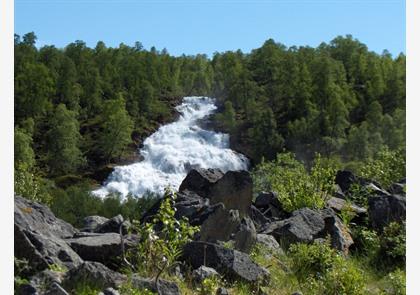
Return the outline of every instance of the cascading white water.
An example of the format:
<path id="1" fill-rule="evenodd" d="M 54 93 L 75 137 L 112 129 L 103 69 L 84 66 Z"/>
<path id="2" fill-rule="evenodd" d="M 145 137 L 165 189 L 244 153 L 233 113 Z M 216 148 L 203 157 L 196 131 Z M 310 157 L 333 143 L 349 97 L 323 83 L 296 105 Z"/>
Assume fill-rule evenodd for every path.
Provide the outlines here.
<path id="1" fill-rule="evenodd" d="M 182 104 L 176 108 L 181 114 L 176 122 L 162 126 L 144 141 L 144 145 L 140 152 L 144 159 L 141 162 L 129 165 L 116 167 L 102 187 L 92 193 L 103 197 L 112 192 L 118 192 L 125 196 L 130 193 L 139 197 L 147 192 L 162 193 L 167 186 L 177 189 L 191 168 L 218 168 L 225 172 L 229 170 L 246 170 L 248 166 L 248 159 L 243 155 L 229 149 L 229 135 L 201 129 L 198 125 L 198 120 L 203 118 L 214 112 L 217 108 L 214 99 L 206 97 L 185 97 Z"/>

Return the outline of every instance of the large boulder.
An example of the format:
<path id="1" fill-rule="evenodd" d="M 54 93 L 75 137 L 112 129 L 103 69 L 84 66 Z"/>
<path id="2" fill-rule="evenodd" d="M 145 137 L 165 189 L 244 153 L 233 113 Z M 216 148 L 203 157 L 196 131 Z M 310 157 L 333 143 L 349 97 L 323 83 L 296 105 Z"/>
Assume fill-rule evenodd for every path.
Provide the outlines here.
<path id="1" fill-rule="evenodd" d="M 215 244 L 198 241 L 194 241 L 185 245 L 183 253 L 182 260 L 189 264 L 194 268 L 198 268 L 203 265 L 213 268 L 228 280 L 242 280 L 247 282 L 256 283 L 254 282 L 267 283 L 269 280 L 269 271 L 253 262 L 247 254 L 236 250 L 225 248 Z"/>
<path id="2" fill-rule="evenodd" d="M 188 174 L 181 184 L 179 188 L 179 192 L 186 190 L 192 191 L 203 197 L 208 197 L 211 186 L 216 183 L 219 179 L 223 177 L 223 172 L 219 169 L 209 169 L 200 168 L 196 169 L 192 169 Z"/>
<path id="3" fill-rule="evenodd" d="M 248 217 L 244 217 L 241 221 L 240 225 L 235 234 L 234 240 L 235 242 L 235 249 L 236 249 L 243 252 L 248 253 L 252 250 L 253 247 L 256 243 L 257 238 L 257 234 L 255 226 L 252 220 Z"/>
<path id="4" fill-rule="evenodd" d="M 225 205 L 226 209 L 238 210 L 241 216 L 249 214 L 250 208 L 252 201 L 252 180 L 248 171 L 229 171 L 224 174 L 219 169 L 194 169 L 189 172 L 187 176 L 181 184 L 179 188 L 180 192 L 187 191 L 194 192 L 203 198 L 207 198 L 210 200 L 210 204 L 216 204 L 221 202 Z"/>
<path id="5" fill-rule="evenodd" d="M 127 234 L 130 226 L 130 224 L 128 221 L 124 221 L 124 219 L 122 215 L 118 215 L 114 217 L 101 224 L 96 228 L 95 228 L 94 232 L 99 233 L 120 233 L 120 227 L 122 226 L 121 230 L 123 234 Z"/>
<path id="6" fill-rule="evenodd" d="M 124 275 L 114 271 L 108 268 L 104 265 L 100 263 L 96 262 L 87 261 L 80 265 L 76 268 L 69 271 L 66 275 L 63 281 L 63 286 L 70 292 L 74 290 L 81 283 L 88 285 L 93 286 L 99 289 L 104 289 L 110 287 L 117 288 L 123 284 L 128 278 Z"/>
<path id="7" fill-rule="evenodd" d="M 340 188 L 344 194 L 348 193 L 352 185 L 357 184 L 361 185 L 365 183 L 364 179 L 361 178 L 357 176 L 350 171 L 344 170 L 340 170 L 336 172 L 335 183 L 339 185 Z"/>
<path id="8" fill-rule="evenodd" d="M 385 226 L 394 221 L 399 222 L 405 221 L 406 217 L 406 201 L 405 197 L 397 195 L 381 195 L 377 196 L 369 197 L 368 204 L 368 208 L 369 220 L 372 227 L 377 230 L 381 231 Z"/>
<path id="9" fill-rule="evenodd" d="M 260 210 L 266 217 L 273 218 L 283 218 L 287 217 L 287 213 L 283 211 L 281 204 L 278 198 L 276 193 L 272 192 L 261 192 L 256 198 L 254 202 L 254 206 Z"/>
<path id="10" fill-rule="evenodd" d="M 202 266 L 199 267 L 192 272 L 192 276 L 193 280 L 196 284 L 198 284 L 204 281 L 205 279 L 214 277 L 216 278 L 220 278 L 220 274 L 214 269 L 210 267 Z"/>
<path id="11" fill-rule="evenodd" d="M 115 233 L 81 233 L 72 238 L 65 240 L 72 249 L 80 255 L 84 260 L 100 262 L 111 268 L 116 268 L 119 264 L 118 256 L 120 256 L 122 252 L 121 238 L 119 234 Z M 136 236 L 133 235 L 124 237 L 124 242 L 126 249 L 136 244 L 137 240 Z"/>
<path id="12" fill-rule="evenodd" d="M 277 221 L 267 225 L 260 233 L 273 235 L 279 243 L 282 246 L 286 248 L 293 243 L 311 243 L 320 238 L 331 237 L 331 243 L 333 247 L 347 254 L 349 247 L 354 243 L 346 227 L 342 224 L 341 220 L 337 217 L 332 209 L 314 210 L 306 208 L 302 208 L 293 212 L 291 217 L 285 220 Z"/>
<path id="13" fill-rule="evenodd" d="M 96 229 L 101 225 L 108 221 L 109 219 L 105 217 L 99 216 L 88 216 L 83 219 L 83 228 L 80 230 L 83 232 L 95 232 Z"/>
<path id="14" fill-rule="evenodd" d="M 29 278 L 28 282 L 20 285 L 18 290 L 16 290 L 16 294 L 21 294 L 25 295 L 34 294 L 32 295 L 39 294 L 58 294 L 56 295 L 64 294 L 62 295 L 69 294 L 61 286 L 62 281 L 64 276 L 64 272 L 53 271 L 48 269 L 42 271 L 37 273 Z"/>
<path id="15" fill-rule="evenodd" d="M 267 248 L 273 251 L 278 251 L 280 250 L 280 246 L 276 239 L 271 235 L 263 234 L 257 234 L 257 243 L 262 245 Z"/>
<path id="16" fill-rule="evenodd" d="M 14 257 L 28 260 L 31 269 L 30 273 L 43 270 L 54 264 L 70 269 L 78 266 L 82 261 L 78 254 L 74 251 L 64 242 L 63 238 L 70 237 L 74 235 L 77 231 L 69 224 L 55 217 L 48 207 L 35 202 L 30 201 L 19 196 L 15 196 L 14 217 Z"/>
<path id="17" fill-rule="evenodd" d="M 259 231 L 270 223 L 272 220 L 264 215 L 262 212 L 253 205 L 251 205 L 250 214 L 251 219 L 252 219 L 257 230 Z"/>
<path id="18" fill-rule="evenodd" d="M 327 202 L 327 206 L 332 209 L 338 213 L 340 212 L 348 206 L 347 210 L 348 209 L 355 213 L 357 215 L 366 215 L 367 211 L 367 209 L 358 206 L 354 204 L 350 204 L 346 202 L 346 200 L 339 198 L 335 197 L 331 197 Z"/>
<path id="19" fill-rule="evenodd" d="M 211 214 L 208 217 L 201 226 L 200 231 L 200 240 L 208 242 L 227 241 L 231 238 L 231 236 L 237 229 L 241 222 L 238 210 L 230 210 L 226 209 L 222 203 L 219 203 L 215 211 Z"/>

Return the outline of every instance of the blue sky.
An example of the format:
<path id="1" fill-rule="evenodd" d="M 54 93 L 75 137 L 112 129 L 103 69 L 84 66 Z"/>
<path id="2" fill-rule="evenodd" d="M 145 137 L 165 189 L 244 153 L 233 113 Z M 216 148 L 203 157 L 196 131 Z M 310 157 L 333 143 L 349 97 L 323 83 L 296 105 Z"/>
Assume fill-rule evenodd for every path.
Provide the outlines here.
<path id="1" fill-rule="evenodd" d="M 338 35 L 351 34 L 376 52 L 381 53 L 383 49 L 388 49 L 394 56 L 405 51 L 405 0 L 229 0 L 154 0 L 15 0 L 15 32 L 20 35 L 33 30 L 38 37 L 38 46 L 51 44 L 62 47 L 76 40 L 82 40 L 92 47 L 101 39 L 108 46 L 118 46 L 121 42 L 131 45 L 140 40 L 147 49 L 154 45 L 159 50 L 165 48 L 173 55 L 205 53 L 211 56 L 214 52 L 240 49 L 245 52 L 258 47 L 267 39 L 271 38 L 288 46 L 297 45 L 317 46 L 323 41 L 328 42 Z"/>

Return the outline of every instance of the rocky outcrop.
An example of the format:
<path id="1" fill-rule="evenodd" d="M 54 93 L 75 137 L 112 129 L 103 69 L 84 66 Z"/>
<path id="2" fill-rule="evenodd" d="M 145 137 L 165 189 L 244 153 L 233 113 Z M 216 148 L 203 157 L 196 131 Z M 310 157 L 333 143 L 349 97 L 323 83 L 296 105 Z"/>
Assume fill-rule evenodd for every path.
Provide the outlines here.
<path id="1" fill-rule="evenodd" d="M 271 235 L 263 234 L 257 234 L 256 239 L 257 237 L 257 243 L 261 244 L 262 245 L 268 249 L 273 250 L 271 251 L 276 251 L 280 249 L 280 246 L 276 239 Z"/>
<path id="2" fill-rule="evenodd" d="M 14 254 L 16 258 L 24 259 L 28 260 L 32 272 L 37 271 L 41 271 L 55 264 L 70 269 L 76 267 L 82 263 L 82 258 L 66 244 L 63 239 L 74 235 L 78 231 L 69 224 L 55 217 L 48 207 L 25 199 L 19 196 L 15 196 L 14 219 Z"/>
<path id="3" fill-rule="evenodd" d="M 235 249 L 236 249 L 243 252 L 248 253 L 252 250 L 253 247 L 256 243 L 257 238 L 257 234 L 255 226 L 252 220 L 248 217 L 244 217 L 241 221 L 241 222 L 235 234 L 234 241 Z"/>
<path id="4" fill-rule="evenodd" d="M 83 219 L 83 228 L 80 230 L 83 232 L 95 232 L 96 229 L 101 225 L 108 221 L 110 219 L 100 216 L 88 216 Z"/>
<path id="5" fill-rule="evenodd" d="M 224 176 L 223 172 L 219 169 L 207 169 L 199 168 L 197 169 L 192 169 L 188 174 L 181 184 L 179 188 L 180 192 L 187 190 L 192 191 L 204 198 L 208 198 L 210 193 L 210 188 L 220 179 Z"/>
<path id="6" fill-rule="evenodd" d="M 254 263 L 247 254 L 233 249 L 228 249 L 218 245 L 210 243 L 195 241 L 187 244 L 184 248 L 182 260 L 183 260 L 194 268 L 198 268 L 203 265 L 214 268 L 219 273 L 227 279 L 232 281 L 235 280 L 242 280 L 253 283 L 256 282 L 267 283 L 269 279 L 269 272 L 264 268 Z"/>
<path id="7" fill-rule="evenodd" d="M 270 223 L 260 233 L 273 235 L 279 243 L 281 245 L 286 248 L 293 243 L 310 243 L 319 238 L 324 238 L 329 235 L 331 239 L 332 246 L 343 252 L 347 253 L 349 247 L 354 243 L 349 233 L 340 220 L 331 209 L 318 210 L 314 210 L 306 208 L 302 208 L 293 212 L 291 217 L 287 219 Z"/>
<path id="8" fill-rule="evenodd" d="M 394 221 L 399 222 L 405 221 L 406 217 L 406 201 L 405 197 L 397 195 L 379 195 L 370 197 L 368 202 L 369 206 L 368 210 L 369 216 L 369 220 L 372 227 L 377 230 L 381 231 L 385 226 Z"/>
<path id="9" fill-rule="evenodd" d="M 193 281 L 197 284 L 202 283 L 205 279 L 213 277 L 220 278 L 220 274 L 214 269 L 210 267 L 202 266 L 198 267 L 200 268 L 195 269 L 192 273 L 192 277 Z"/>

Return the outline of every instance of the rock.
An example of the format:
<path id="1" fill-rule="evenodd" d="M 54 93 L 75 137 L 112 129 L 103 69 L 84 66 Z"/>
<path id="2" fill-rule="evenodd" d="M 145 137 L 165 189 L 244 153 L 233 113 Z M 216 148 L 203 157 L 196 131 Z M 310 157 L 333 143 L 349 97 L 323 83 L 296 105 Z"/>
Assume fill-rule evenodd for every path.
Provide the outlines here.
<path id="1" fill-rule="evenodd" d="M 259 231 L 265 226 L 271 222 L 271 220 L 265 216 L 262 212 L 253 205 L 251 205 L 250 216 L 253 221 L 256 228 Z"/>
<path id="2" fill-rule="evenodd" d="M 337 212 L 341 212 L 342 210 L 347 204 L 346 200 L 340 198 L 332 197 L 327 201 L 327 206 L 331 208 L 335 211 Z M 365 208 L 361 207 L 358 206 L 354 204 L 350 204 L 350 209 L 355 213 L 358 215 L 366 215 L 367 211 Z"/>
<path id="3" fill-rule="evenodd" d="M 63 285 L 66 289 L 70 291 L 74 290 L 80 282 L 102 289 L 109 288 L 107 287 L 117 288 L 125 282 L 127 278 L 125 275 L 119 273 L 112 270 L 108 268 L 104 265 L 98 262 L 86 261 L 78 267 L 69 271 L 63 281 Z"/>
<path id="4" fill-rule="evenodd" d="M 161 279 L 159 279 L 158 286 L 156 287 L 154 279 L 144 278 L 140 277 L 137 275 L 133 275 L 130 279 L 130 280 L 132 287 L 142 290 L 146 289 L 153 292 L 157 292 L 160 295 L 181 295 L 180 289 L 176 283 Z"/>
<path id="5" fill-rule="evenodd" d="M 405 221 L 406 217 L 406 201 L 405 197 L 396 195 L 384 195 L 378 196 L 369 197 L 368 204 L 369 208 L 368 209 L 369 220 L 372 227 L 377 230 L 381 231 L 385 226 L 394 221 L 399 222 Z"/>
<path id="6" fill-rule="evenodd" d="M 29 260 L 30 269 L 26 275 L 32 274 L 36 271 L 41 271 L 48 268 L 50 265 L 54 264 L 65 267 L 69 269 L 76 267 L 83 262 L 77 253 L 70 248 L 63 240 L 63 238 L 71 236 L 77 232 L 71 225 L 55 217 L 51 211 L 46 206 L 30 201 L 15 195 L 14 222 L 14 257 Z"/>
<path id="7" fill-rule="evenodd" d="M 264 245 L 267 248 L 274 251 L 278 251 L 280 248 L 280 246 L 276 239 L 271 235 L 263 234 L 257 234 L 256 239 L 257 237 L 257 243 Z"/>
<path id="8" fill-rule="evenodd" d="M 111 268 L 115 268 L 119 263 L 116 258 L 121 255 L 121 239 L 119 234 L 115 233 L 85 233 L 77 235 L 73 238 L 65 240 L 72 249 L 84 260 L 100 262 Z M 137 238 L 133 236 L 125 236 L 124 241 L 126 249 L 136 244 Z"/>
<path id="9" fill-rule="evenodd" d="M 280 244 L 287 247 L 293 243 L 308 243 L 313 241 L 321 233 L 325 226 L 324 217 L 318 212 L 307 208 L 303 208 L 293 212 L 291 217 L 285 220 L 274 222 L 268 225 L 261 233 L 273 235 Z"/>
<path id="10" fill-rule="evenodd" d="M 64 290 L 62 286 L 55 282 L 54 281 L 45 293 L 45 295 L 68 295 L 69 293 L 65 290 Z"/>
<path id="11" fill-rule="evenodd" d="M 47 236 L 52 236 L 62 238 L 72 237 L 77 231 L 72 225 L 60 219 L 56 218 L 49 208 L 46 206 L 15 195 L 14 202 L 14 223 L 18 226 L 27 230 L 33 232 Z"/>
<path id="12" fill-rule="evenodd" d="M 225 205 L 226 209 L 238 210 L 241 216 L 249 214 L 250 206 L 252 202 L 252 180 L 248 171 L 228 171 L 225 175 L 218 169 L 193 169 L 188 174 L 179 187 L 179 192 L 189 191 L 194 192 L 203 198 L 208 198 L 210 201 L 210 206 L 221 202 Z"/>
<path id="13" fill-rule="evenodd" d="M 223 177 L 223 172 L 219 169 L 207 169 L 200 168 L 196 169 L 192 169 L 188 174 L 181 184 L 179 188 L 180 192 L 187 190 L 195 192 L 202 197 L 206 198 L 209 194 L 209 190 L 211 186 L 215 183 L 221 178 Z"/>
<path id="14" fill-rule="evenodd" d="M 189 219 L 190 223 L 201 224 L 203 219 L 201 217 L 203 213 L 210 205 L 209 199 L 203 198 L 197 194 L 187 190 L 178 193 L 177 195 L 175 207 L 177 208 L 175 216 L 178 220 L 179 219 L 184 216 Z"/>
<path id="15" fill-rule="evenodd" d="M 269 280 L 269 272 L 264 268 L 254 263 L 247 254 L 239 251 L 225 248 L 215 244 L 198 241 L 194 241 L 187 244 L 184 248 L 182 259 L 183 260 L 194 268 L 198 268 L 203 265 L 214 268 L 216 271 L 229 280 L 243 280 L 247 282 L 256 282 L 267 283 Z"/>
<path id="16" fill-rule="evenodd" d="M 257 197 L 254 203 L 255 207 L 259 209 L 264 215 L 268 217 L 283 218 L 287 216 L 287 213 L 282 210 L 282 207 L 280 202 L 275 192 L 261 192 Z"/>
<path id="17" fill-rule="evenodd" d="M 334 212 L 327 209 L 323 210 L 324 214 L 324 219 L 325 225 L 323 237 L 329 235 L 331 238 L 331 246 L 336 249 L 342 252 L 346 255 L 348 254 L 350 246 L 354 243 L 352 238 L 348 230 L 337 216 L 335 216 Z"/>
<path id="18" fill-rule="evenodd" d="M 103 295 L 120 295 L 120 293 L 116 290 L 110 287 L 111 288 L 106 288 L 106 289 L 102 291 Z"/>
<path id="19" fill-rule="evenodd" d="M 255 227 L 253 221 L 248 217 L 244 217 L 241 221 L 241 222 L 237 231 L 235 235 L 234 242 L 235 240 L 235 249 L 236 249 L 243 252 L 248 253 L 250 252 L 255 244 L 257 239 L 257 235 Z"/>
<path id="20" fill-rule="evenodd" d="M 405 189 L 406 191 L 406 184 L 405 179 L 404 179 L 399 182 L 395 183 L 390 186 L 388 190 L 391 194 L 395 195 L 399 195 L 404 196 L 406 195 Z"/>
<path id="21" fill-rule="evenodd" d="M 200 241 L 216 242 L 217 240 L 221 241 L 225 241 L 229 240 L 231 236 L 238 227 L 241 221 L 237 210 L 227 210 L 221 202 L 215 211 L 211 214 L 209 216 L 203 223 L 200 230 Z"/>
<path id="22" fill-rule="evenodd" d="M 124 221 L 124 219 L 122 215 L 118 215 L 114 217 L 113 217 L 97 227 L 95 230 L 96 233 L 120 233 L 120 227 L 122 223 L 122 232 L 124 235 L 128 233 L 128 230 L 130 226 L 130 224 L 128 221 Z"/>
<path id="23" fill-rule="evenodd" d="M 229 293 L 227 289 L 223 287 L 219 287 L 216 291 L 216 295 L 229 295 Z"/>
<path id="24" fill-rule="evenodd" d="M 311 243 L 320 238 L 326 238 L 328 235 L 331 236 L 331 245 L 338 250 L 347 253 L 349 248 L 353 243 L 353 241 L 350 234 L 332 209 L 314 210 L 306 208 L 302 208 L 293 212 L 291 217 L 285 220 L 274 222 L 266 226 L 266 227 L 261 233 L 273 235 L 279 243 L 281 245 L 286 248 L 293 243 Z"/>
<path id="25" fill-rule="evenodd" d="M 192 273 L 192 277 L 194 282 L 198 284 L 205 280 L 206 278 L 215 277 L 220 277 L 219 273 L 215 270 L 213 268 L 204 266 L 200 266 L 199 268 L 194 270 Z"/>
<path id="26" fill-rule="evenodd" d="M 364 183 L 363 179 L 360 178 L 355 175 L 350 171 L 342 170 L 338 170 L 335 179 L 335 183 L 338 184 L 344 194 L 348 193 L 348 192 L 353 184 L 362 184 Z"/>
<path id="27" fill-rule="evenodd" d="M 252 203 L 252 192 L 253 186 L 251 177 L 248 171 L 229 171 L 213 185 L 210 188 L 209 196 L 210 204 L 215 204 L 221 202 L 225 205 L 226 209 L 231 209 L 239 211 L 240 216 L 248 215 L 250 212 L 250 207 Z"/>
<path id="28" fill-rule="evenodd" d="M 83 232 L 96 232 L 94 231 L 98 228 L 97 227 L 103 224 L 110 219 L 100 216 L 88 216 L 84 218 L 83 223 L 84 225 L 82 229 L 80 230 Z"/>

